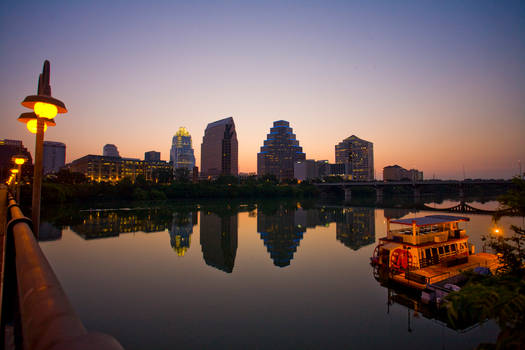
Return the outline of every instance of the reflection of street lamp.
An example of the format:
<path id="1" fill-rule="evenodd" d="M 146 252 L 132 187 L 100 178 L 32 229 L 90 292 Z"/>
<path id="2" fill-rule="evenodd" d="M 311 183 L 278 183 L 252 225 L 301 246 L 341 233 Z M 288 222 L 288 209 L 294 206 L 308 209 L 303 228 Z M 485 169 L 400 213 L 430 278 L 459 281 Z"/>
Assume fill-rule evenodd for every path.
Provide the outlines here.
<path id="1" fill-rule="evenodd" d="M 16 200 L 18 204 L 20 201 L 20 194 L 21 188 L 20 186 L 22 175 L 21 176 L 22 170 L 22 165 L 26 162 L 27 158 L 25 155 L 15 155 L 10 159 L 17 165 L 18 171 L 18 178 L 16 192 Z"/>
<path id="2" fill-rule="evenodd" d="M 50 64 L 47 59 L 44 63 L 43 70 L 39 77 L 37 95 L 31 95 L 26 97 L 22 102 L 22 106 L 33 109 L 35 113 L 24 113 L 17 119 L 21 122 L 26 123 L 27 127 L 32 133 L 36 133 L 35 158 L 32 201 L 32 210 L 33 230 L 36 237 L 38 236 L 40 217 L 40 210 L 41 190 L 43 167 L 43 145 L 44 133 L 48 126 L 55 126 L 53 119 L 58 113 L 66 113 L 67 110 L 63 102 L 51 96 L 50 77 Z"/>

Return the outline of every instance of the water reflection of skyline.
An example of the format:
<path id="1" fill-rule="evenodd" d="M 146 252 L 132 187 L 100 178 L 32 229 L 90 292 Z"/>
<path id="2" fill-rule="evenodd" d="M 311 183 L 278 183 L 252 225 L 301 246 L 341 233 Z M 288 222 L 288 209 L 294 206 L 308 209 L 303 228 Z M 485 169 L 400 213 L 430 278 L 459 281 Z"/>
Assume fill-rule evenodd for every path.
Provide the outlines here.
<path id="1" fill-rule="evenodd" d="M 200 211 L 200 241 L 204 260 L 206 264 L 228 273 L 233 271 L 238 242 L 238 214 L 220 216 L 214 213 Z"/>
<path id="2" fill-rule="evenodd" d="M 200 223 L 200 243 L 204 261 L 208 265 L 229 273 L 233 271 L 238 242 L 238 213 L 248 211 L 251 218 L 256 216 L 257 229 L 274 265 L 280 267 L 289 266 L 298 250 L 302 239 L 307 230 L 320 226 L 328 226 L 335 222 L 336 240 L 352 250 L 356 250 L 375 242 L 375 208 L 331 207 L 303 208 L 295 204 L 281 204 L 276 207 L 260 207 L 254 212 L 254 208 L 241 206 L 227 209 L 216 208 L 176 210 L 165 208 L 159 208 L 144 210 L 118 210 L 82 211 L 70 226 L 71 230 L 86 240 L 112 237 L 116 237 L 123 233 L 142 232 L 148 233 L 168 231 L 170 238 L 170 246 L 178 256 L 184 256 L 191 246 L 191 237 L 193 233 L 193 227 Z"/>
<path id="3" fill-rule="evenodd" d="M 336 222 L 336 239 L 349 248 L 356 250 L 375 242 L 375 211 L 371 208 L 319 208 L 313 209 L 293 208 L 281 206 L 269 215 L 263 211 L 257 215 L 257 229 L 273 261 L 275 266 L 282 267 L 289 266 L 307 229 L 319 226 L 327 226 L 331 223 Z"/>
<path id="4" fill-rule="evenodd" d="M 165 211 L 158 209 L 152 209 L 150 210 L 110 211 L 92 211 L 80 213 L 80 220 L 70 226 L 71 230 L 86 240 L 112 237 L 116 237 L 123 233 L 131 233 L 140 231 L 147 233 L 151 233 L 163 231 L 167 229 L 169 224 L 168 217 Z"/>
<path id="5" fill-rule="evenodd" d="M 194 212 L 174 212 L 171 227 L 172 228 L 168 229 L 170 237 L 170 242 L 171 246 L 178 256 L 184 256 L 190 246 L 191 242 L 191 235 L 193 232 L 193 226 L 198 225 L 198 215 L 196 211 Z"/>

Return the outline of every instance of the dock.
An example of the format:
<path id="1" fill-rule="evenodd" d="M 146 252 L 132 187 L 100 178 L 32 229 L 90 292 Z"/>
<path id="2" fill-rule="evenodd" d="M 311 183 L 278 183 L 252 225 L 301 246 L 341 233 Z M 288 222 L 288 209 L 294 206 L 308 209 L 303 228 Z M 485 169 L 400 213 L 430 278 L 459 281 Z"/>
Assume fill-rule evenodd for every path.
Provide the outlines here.
<path id="1" fill-rule="evenodd" d="M 462 273 L 473 269 L 477 267 L 487 267 L 493 272 L 498 268 L 499 262 L 496 255 L 487 253 L 478 253 L 469 256 L 467 262 L 453 266 L 447 266 L 446 263 L 442 263 L 425 267 L 414 271 L 393 275 L 392 279 L 398 283 L 422 290 L 427 289 L 428 285 L 434 284 L 461 274 Z"/>

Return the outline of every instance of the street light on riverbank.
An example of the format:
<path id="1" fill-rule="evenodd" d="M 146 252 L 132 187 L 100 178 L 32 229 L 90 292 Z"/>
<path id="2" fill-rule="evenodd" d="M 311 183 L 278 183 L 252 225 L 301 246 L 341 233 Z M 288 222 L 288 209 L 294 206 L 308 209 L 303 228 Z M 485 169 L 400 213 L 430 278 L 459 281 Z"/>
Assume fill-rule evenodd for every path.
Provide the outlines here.
<path id="1" fill-rule="evenodd" d="M 50 64 L 47 59 L 44 63 L 43 70 L 39 77 L 37 95 L 29 95 L 21 102 L 22 106 L 33 109 L 34 113 L 24 113 L 17 119 L 26 124 L 29 131 L 36 134 L 35 157 L 35 161 L 33 183 L 32 206 L 32 211 L 33 231 L 36 237 L 38 237 L 40 217 L 40 212 L 41 190 L 43 170 L 43 145 L 44 133 L 48 126 L 52 126 L 56 125 L 53 119 L 58 113 L 66 113 L 67 110 L 63 102 L 51 96 L 50 77 Z"/>
<path id="2" fill-rule="evenodd" d="M 17 181 L 16 194 L 16 200 L 18 204 L 20 201 L 20 193 L 21 189 L 20 184 L 21 186 L 22 172 L 22 165 L 27 161 L 27 157 L 24 155 L 15 155 L 10 159 L 17 165 L 18 173 Z"/>

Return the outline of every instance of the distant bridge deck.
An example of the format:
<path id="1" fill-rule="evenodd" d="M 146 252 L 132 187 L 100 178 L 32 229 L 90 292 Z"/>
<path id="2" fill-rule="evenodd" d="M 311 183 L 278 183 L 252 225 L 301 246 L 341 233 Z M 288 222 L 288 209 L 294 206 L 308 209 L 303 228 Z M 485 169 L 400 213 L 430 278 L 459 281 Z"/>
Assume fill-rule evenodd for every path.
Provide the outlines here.
<path id="1" fill-rule="evenodd" d="M 508 185 L 513 182 L 510 180 L 423 180 L 421 181 L 357 181 L 335 182 L 329 182 L 313 183 L 313 185 L 323 187 L 363 187 L 361 186 L 376 187 L 411 186 L 440 185 Z"/>

